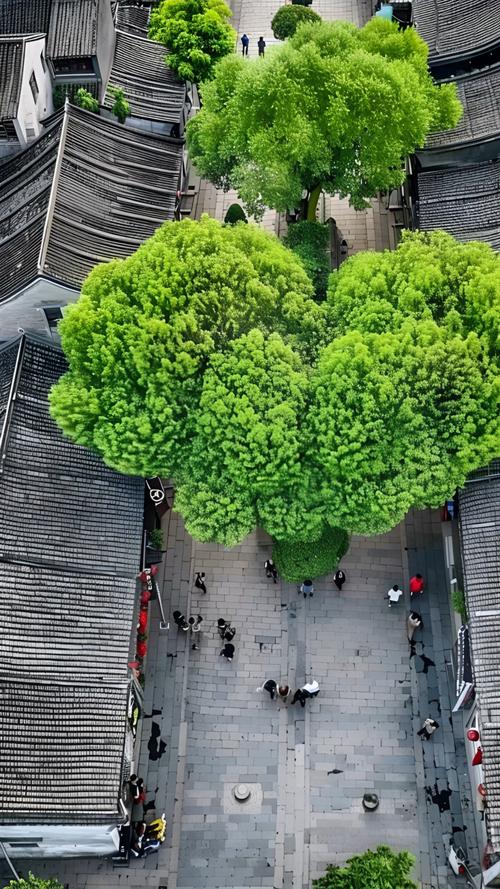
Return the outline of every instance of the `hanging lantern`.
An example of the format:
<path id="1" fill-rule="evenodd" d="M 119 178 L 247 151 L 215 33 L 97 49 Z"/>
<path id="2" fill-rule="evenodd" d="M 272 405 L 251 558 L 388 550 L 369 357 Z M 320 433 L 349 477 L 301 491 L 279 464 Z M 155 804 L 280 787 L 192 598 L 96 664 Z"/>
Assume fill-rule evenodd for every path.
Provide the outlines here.
<path id="1" fill-rule="evenodd" d="M 151 594 L 148 590 L 144 590 L 141 594 L 140 600 L 142 606 L 148 603 L 151 598 Z"/>
<path id="2" fill-rule="evenodd" d="M 485 797 L 487 796 L 485 784 L 481 783 L 477 786 L 477 790 L 480 796 Z"/>
<path id="3" fill-rule="evenodd" d="M 154 576 L 158 573 L 158 566 L 156 565 L 152 565 L 150 571 L 151 575 Z"/>
<path id="4" fill-rule="evenodd" d="M 138 641 L 137 644 L 136 650 L 137 656 L 141 659 L 145 657 L 147 650 L 147 646 L 145 641 Z"/>
<path id="5" fill-rule="evenodd" d="M 478 747 L 476 751 L 472 760 L 472 766 L 481 765 L 483 756 L 482 752 L 482 748 Z"/>
<path id="6" fill-rule="evenodd" d="M 469 729 L 467 732 L 467 737 L 469 741 L 475 742 L 479 740 L 480 739 L 480 735 L 477 729 Z"/>
<path id="7" fill-rule="evenodd" d="M 148 579 L 148 572 L 144 570 L 138 575 L 139 579 L 142 583 L 146 583 Z"/>

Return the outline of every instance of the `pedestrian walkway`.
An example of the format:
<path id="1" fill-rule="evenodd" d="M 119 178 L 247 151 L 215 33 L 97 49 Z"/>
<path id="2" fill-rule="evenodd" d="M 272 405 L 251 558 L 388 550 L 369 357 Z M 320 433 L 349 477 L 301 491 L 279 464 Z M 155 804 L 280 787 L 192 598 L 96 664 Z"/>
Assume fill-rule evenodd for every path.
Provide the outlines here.
<path id="1" fill-rule="evenodd" d="M 415 599 L 413 606 L 422 616 L 424 629 L 415 633 L 415 644 L 410 661 L 412 674 L 413 718 L 416 758 L 419 825 L 422 842 L 420 853 L 424 889 L 447 889 L 453 882 L 447 860 L 451 842 L 466 849 L 472 866 L 479 862 L 474 800 L 472 796 L 466 758 L 462 712 L 451 714 L 456 699 L 452 669 L 452 640 L 448 585 L 445 568 L 439 510 L 411 511 L 405 522 L 406 542 L 410 572 L 423 574 L 427 584 L 422 595 Z M 428 715 L 439 721 L 439 728 L 428 742 L 422 741 L 415 735 Z"/>

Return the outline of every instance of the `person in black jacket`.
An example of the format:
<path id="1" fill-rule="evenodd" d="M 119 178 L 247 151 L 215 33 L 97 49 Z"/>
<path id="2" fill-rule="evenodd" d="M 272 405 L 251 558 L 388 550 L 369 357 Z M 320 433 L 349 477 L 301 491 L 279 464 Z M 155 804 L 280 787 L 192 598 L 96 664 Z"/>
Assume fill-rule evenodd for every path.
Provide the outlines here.
<path id="1" fill-rule="evenodd" d="M 261 36 L 258 41 L 258 51 L 259 57 L 263 57 L 264 55 L 266 44 L 264 38 Z"/>

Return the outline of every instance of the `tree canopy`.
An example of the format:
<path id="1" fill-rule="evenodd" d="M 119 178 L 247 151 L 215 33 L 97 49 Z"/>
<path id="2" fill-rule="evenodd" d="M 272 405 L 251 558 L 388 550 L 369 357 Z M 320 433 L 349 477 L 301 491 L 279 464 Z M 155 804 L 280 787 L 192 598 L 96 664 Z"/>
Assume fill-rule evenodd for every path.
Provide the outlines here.
<path id="1" fill-rule="evenodd" d="M 68 436 L 98 452 L 109 466 L 131 474 L 172 477 L 176 486 L 176 505 L 196 539 L 234 545 L 258 524 L 278 540 L 294 544 L 316 541 L 322 559 L 324 535 L 338 528 L 360 534 L 384 533 L 400 521 L 410 507 L 440 506 L 472 471 L 500 454 L 499 391 L 500 257 L 484 244 L 460 244 L 446 233 L 406 233 L 395 252 L 356 254 L 331 275 L 326 302 L 318 303 L 300 260 L 273 236 L 250 224 L 223 225 L 205 216 L 202 220 L 167 223 L 129 258 L 99 266 L 88 276 L 77 304 L 69 306 L 59 327 L 70 368 L 51 392 L 51 413 Z"/>
<path id="2" fill-rule="evenodd" d="M 307 194 L 307 218 L 312 221 L 321 189 L 347 197 L 354 208 L 364 208 L 371 196 L 404 182 L 403 158 L 424 143 L 429 132 L 455 126 L 462 112 L 454 84 L 435 85 L 427 68 L 428 47 L 414 29 L 399 30 L 396 24 L 375 17 L 361 29 L 344 21 L 304 24 L 283 46 L 273 48 L 264 59 L 248 60 L 235 55 L 220 61 L 212 81 L 202 85 L 203 109 L 188 123 L 187 134 L 190 156 L 199 173 L 219 187 L 236 189 L 249 212 L 258 216 L 266 205 L 280 211 L 299 206 L 304 190 Z"/>
<path id="3" fill-rule="evenodd" d="M 323 310 L 312 299 L 312 286 L 299 261 L 278 240 L 253 225 L 224 226 L 205 216 L 199 223 L 191 220 L 166 224 L 130 257 L 95 267 L 84 284 L 77 304 L 68 307 L 59 329 L 71 368 L 51 393 L 52 414 L 69 437 L 99 452 L 107 464 L 122 472 L 150 476 L 158 474 L 180 478 L 192 447 L 193 436 L 199 426 L 199 405 L 206 370 L 211 358 L 232 348 L 233 341 L 256 328 L 267 336 L 274 331 L 296 349 L 297 355 L 313 353 L 324 329 Z"/>
<path id="4" fill-rule="evenodd" d="M 22 878 L 19 880 L 11 880 L 3 889 L 63 889 L 62 883 L 55 879 L 43 879 L 35 876 L 30 872 L 27 878 Z"/>
<path id="5" fill-rule="evenodd" d="M 228 22 L 233 13 L 223 0 L 160 0 L 159 4 L 154 7 L 151 14 L 149 30 L 149 38 L 163 43 L 170 51 L 166 61 L 169 67 L 183 79 L 198 83 L 211 77 L 215 63 L 233 51 L 237 34 Z"/>
<path id="6" fill-rule="evenodd" d="M 281 40 L 285 40 L 293 35 L 301 24 L 321 21 L 321 18 L 316 12 L 301 5 L 287 5 L 279 8 L 272 20 L 271 27 L 275 38 Z"/>
<path id="7" fill-rule="evenodd" d="M 324 876 L 313 881 L 313 889 L 381 889 L 385 887 L 389 889 L 417 889 L 417 884 L 409 877 L 415 858 L 407 851 L 396 852 L 385 846 L 378 846 L 376 851 L 369 850 L 363 854 L 354 856 L 348 860 L 345 866 L 340 867 L 329 865 Z"/>

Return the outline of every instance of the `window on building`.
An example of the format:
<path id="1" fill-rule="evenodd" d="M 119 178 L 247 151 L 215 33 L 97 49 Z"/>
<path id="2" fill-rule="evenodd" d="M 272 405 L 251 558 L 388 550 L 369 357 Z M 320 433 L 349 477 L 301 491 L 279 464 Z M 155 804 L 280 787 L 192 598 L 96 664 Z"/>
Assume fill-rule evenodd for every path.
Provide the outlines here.
<path id="1" fill-rule="evenodd" d="M 34 101 L 36 102 L 39 94 L 39 90 L 36 78 L 34 72 L 32 72 L 29 82 Z"/>
<path id="2" fill-rule="evenodd" d="M 46 321 L 51 332 L 57 330 L 57 325 L 59 320 L 63 317 L 62 308 L 59 306 L 43 306 L 42 309 L 44 313 Z"/>
<path id="3" fill-rule="evenodd" d="M 93 73 L 94 70 L 91 58 L 63 58 L 51 60 L 56 74 L 70 74 Z"/>
<path id="4" fill-rule="evenodd" d="M 43 50 L 40 54 L 40 60 L 44 73 L 46 70 L 46 64 L 43 52 Z"/>
<path id="5" fill-rule="evenodd" d="M 13 121 L 4 121 L 0 123 L 0 140 L 7 141 L 16 141 L 18 139 Z"/>

